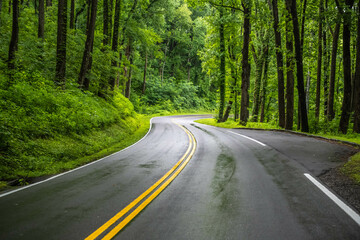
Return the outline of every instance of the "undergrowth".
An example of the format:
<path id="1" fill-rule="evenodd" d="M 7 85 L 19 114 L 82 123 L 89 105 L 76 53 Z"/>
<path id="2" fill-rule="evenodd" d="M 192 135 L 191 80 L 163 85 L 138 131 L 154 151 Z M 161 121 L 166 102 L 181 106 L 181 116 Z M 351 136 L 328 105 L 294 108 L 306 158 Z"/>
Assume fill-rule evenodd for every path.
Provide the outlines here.
<path id="1" fill-rule="evenodd" d="M 0 181 L 14 181 L 18 183 L 26 183 L 26 179 L 49 174 L 53 174 L 73 168 L 91 160 L 92 155 L 117 144 L 122 141 L 126 146 L 138 128 L 142 129 L 141 136 L 146 129 L 144 124 L 144 118 L 135 113 L 133 106 L 122 94 L 115 92 L 111 98 L 105 100 L 89 92 L 83 92 L 76 87 L 67 86 L 67 90 L 58 89 L 52 82 L 43 78 L 35 72 L 30 75 L 19 72 L 15 83 L 10 84 L 1 80 L 0 88 Z"/>

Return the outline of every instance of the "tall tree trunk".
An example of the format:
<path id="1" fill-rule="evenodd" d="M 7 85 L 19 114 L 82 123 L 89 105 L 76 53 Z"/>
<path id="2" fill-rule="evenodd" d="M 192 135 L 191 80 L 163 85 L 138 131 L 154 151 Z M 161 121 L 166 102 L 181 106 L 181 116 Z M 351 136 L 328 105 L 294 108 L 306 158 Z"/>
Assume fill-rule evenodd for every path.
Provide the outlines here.
<path id="1" fill-rule="evenodd" d="M 104 47 L 108 45 L 109 43 L 109 13 L 108 0 L 103 0 L 103 43 Z"/>
<path id="2" fill-rule="evenodd" d="M 343 58 L 344 83 L 344 87 L 343 91 L 344 95 L 342 105 L 342 110 L 340 122 L 339 127 L 339 131 L 346 135 L 347 132 L 349 121 L 351 110 L 351 95 L 352 91 L 351 86 L 351 55 L 350 50 L 351 38 L 350 40 L 351 34 L 351 9 L 355 0 L 345 0 L 345 13 L 343 13 Z"/>
<path id="3" fill-rule="evenodd" d="M 134 56 L 130 55 L 130 64 L 128 76 L 128 81 L 126 82 L 125 97 L 129 99 L 130 99 L 131 92 L 132 78 L 132 71 L 133 57 Z"/>
<path id="4" fill-rule="evenodd" d="M 116 0 L 115 3 L 115 12 L 113 30 L 112 51 L 115 52 L 117 52 L 118 47 L 119 33 L 119 26 L 121 7 L 121 0 Z M 116 85 L 116 75 L 114 72 L 110 78 L 109 83 L 111 90 L 115 90 L 114 89 Z M 112 58 L 111 65 L 114 69 L 117 65 L 117 61 L 113 59 Z"/>
<path id="5" fill-rule="evenodd" d="M 255 49 L 253 46 L 254 52 L 254 59 L 256 67 L 256 73 L 254 87 L 253 105 L 252 114 L 252 120 L 253 122 L 257 122 L 259 118 L 260 101 L 261 103 L 260 96 L 262 77 L 263 72 L 265 57 L 266 59 L 265 53 L 267 50 L 268 46 L 266 45 L 260 49 L 259 55 L 256 58 L 255 53 Z"/>
<path id="6" fill-rule="evenodd" d="M 307 112 L 309 111 L 309 107 L 310 93 L 310 88 L 311 76 L 310 67 L 308 67 L 308 69 L 306 79 L 306 93 L 305 91 L 306 95 L 305 93 L 306 97 L 306 106 Z"/>
<path id="7" fill-rule="evenodd" d="M 261 104 L 260 102 L 261 107 L 260 120 L 260 122 L 264 122 L 265 120 L 265 115 L 266 97 L 267 79 L 268 76 L 267 71 L 268 73 L 269 57 L 269 49 L 267 48 L 265 53 L 264 68 L 263 78 L 262 85 L 262 89 L 260 94 L 260 98 Z"/>
<path id="8" fill-rule="evenodd" d="M 322 37 L 323 31 L 322 27 L 323 17 L 323 12 L 324 10 L 323 5 L 324 5 L 323 0 L 320 0 L 319 7 L 319 15 L 318 34 L 318 50 L 317 69 L 317 79 L 316 90 L 315 117 L 317 121 L 319 120 L 320 108 L 321 85 L 321 81 L 322 75 L 321 71 L 322 69 L 322 55 L 323 57 L 322 48 L 322 41 L 323 41 Z"/>
<path id="9" fill-rule="evenodd" d="M 70 29 L 75 29 L 75 0 L 71 0 L 70 13 Z"/>
<path id="10" fill-rule="evenodd" d="M 355 78 L 355 92 L 354 111 L 354 122 L 353 131 L 359 133 L 360 133 L 360 5 L 358 5 L 358 19 L 357 32 L 356 51 L 356 59 Z"/>
<path id="11" fill-rule="evenodd" d="M 328 90 L 329 70 L 330 56 L 328 48 L 329 44 L 328 42 L 329 38 L 327 37 L 327 33 L 326 28 L 327 27 L 323 28 L 323 54 L 324 62 L 323 66 L 324 78 L 324 101 L 324 116 L 327 117 L 328 113 Z M 325 0 L 325 9 L 324 11 L 326 12 L 328 8 L 328 0 Z M 324 18 L 324 22 L 326 22 L 328 20 L 326 16 Z"/>
<path id="12" fill-rule="evenodd" d="M 290 130 L 292 130 L 293 126 L 294 106 L 294 71 L 293 73 L 294 65 L 294 60 L 293 53 L 294 55 L 293 46 L 293 35 L 291 31 L 292 27 L 290 16 L 290 12 L 288 17 L 286 19 L 286 47 L 287 51 L 286 58 L 286 73 L 287 77 L 286 92 L 286 112 L 285 129 Z"/>
<path id="13" fill-rule="evenodd" d="M 242 4 L 244 11 L 244 36 L 242 52 L 242 70 L 241 97 L 241 103 L 240 120 L 240 124 L 245 125 L 247 123 L 249 115 L 248 111 L 249 103 L 249 95 L 248 91 L 250 83 L 250 74 L 249 51 L 250 35 L 251 27 L 250 22 L 251 6 L 251 2 L 246 0 L 242 0 Z"/>
<path id="14" fill-rule="evenodd" d="M 109 16 L 109 29 L 108 31 L 109 37 L 108 36 L 109 44 L 110 45 L 112 44 L 112 40 L 113 36 L 112 38 L 113 21 L 112 22 L 113 17 L 114 1 L 115 0 L 108 0 L 110 1 Z"/>
<path id="15" fill-rule="evenodd" d="M 11 40 L 10 40 L 8 56 L 8 65 L 10 82 L 14 81 L 13 76 L 15 68 L 15 61 L 16 53 L 18 49 L 19 28 L 19 9 L 18 2 L 20 0 L 13 0 L 13 5 L 12 3 L 13 9 L 12 28 Z"/>
<path id="16" fill-rule="evenodd" d="M 170 38 L 169 38 L 166 44 L 164 52 L 164 61 L 162 62 L 162 66 L 160 71 L 161 87 L 163 84 L 164 73 L 166 61 L 167 56 L 168 48 L 170 42 Z"/>
<path id="17" fill-rule="evenodd" d="M 304 84 L 303 63 L 302 50 L 301 46 L 299 30 L 299 26 L 297 14 L 296 0 L 288 0 L 290 1 L 286 1 L 287 8 L 289 9 L 292 16 L 293 27 L 293 31 L 295 46 L 295 55 L 297 70 L 297 86 L 298 90 L 300 107 L 301 115 L 301 130 L 304 132 L 309 132 L 308 119 L 307 114 L 306 103 L 306 99 L 304 89 Z"/>
<path id="18" fill-rule="evenodd" d="M 65 88 L 65 84 L 66 62 L 66 49 L 67 27 L 67 0 L 59 0 L 58 3 L 58 21 L 57 26 L 58 24 L 57 35 L 57 51 L 56 64 L 55 83 L 59 86 L 63 88 Z"/>
<path id="19" fill-rule="evenodd" d="M 228 104 L 225 111 L 223 118 L 221 122 L 226 122 L 228 118 L 231 111 L 232 106 L 233 102 L 232 100 L 229 100 Z"/>
<path id="20" fill-rule="evenodd" d="M 340 22 L 336 23 L 336 24 L 333 36 L 332 47 L 331 61 L 330 72 L 329 88 L 328 103 L 328 119 L 331 120 L 335 117 L 334 104 L 335 83 L 336 77 L 336 62 L 338 46 L 338 42 L 340 31 Z"/>
<path id="21" fill-rule="evenodd" d="M 220 75 L 219 79 L 220 95 L 220 104 L 219 109 L 218 122 L 220 122 L 223 120 L 223 116 L 225 101 L 225 51 L 225 45 L 224 28 L 223 9 L 221 6 L 219 10 L 220 18 L 220 24 L 219 28 L 220 40 Z"/>
<path id="22" fill-rule="evenodd" d="M 130 70 L 126 70 L 125 73 L 126 74 L 128 72 L 127 76 L 125 75 L 125 78 L 126 76 L 128 80 L 126 82 L 125 93 L 125 97 L 129 99 L 130 99 L 131 90 L 132 72 L 132 60 L 133 62 L 132 55 L 132 43 L 130 38 L 129 41 L 128 46 L 126 50 L 126 54 L 125 54 L 128 61 L 129 61 L 130 65 L 128 68 Z"/>
<path id="23" fill-rule="evenodd" d="M 38 38 L 44 39 L 44 32 L 45 16 L 44 14 L 45 10 L 44 0 L 39 0 L 39 7 L 38 24 Z"/>
<path id="24" fill-rule="evenodd" d="M 273 26 L 275 34 L 275 38 L 276 56 L 277 64 L 278 86 L 278 100 L 279 122 L 279 126 L 283 128 L 285 127 L 285 110 L 284 89 L 284 83 L 283 62 L 283 57 L 281 49 L 281 35 L 279 27 L 279 20 L 278 11 L 277 0 L 272 0 L 272 4 L 273 14 L 274 21 Z"/>
<path id="25" fill-rule="evenodd" d="M 85 48 L 84 50 L 82 63 L 81 67 L 78 81 L 79 87 L 88 90 L 89 88 L 90 81 L 88 75 L 90 73 L 92 64 L 92 56 L 93 48 L 94 36 L 96 20 L 97 8 L 97 0 L 89 0 L 88 3 L 89 4 L 88 11 L 88 15 L 90 15 L 88 19 L 87 26 L 87 36 L 85 44 Z"/>
<path id="26" fill-rule="evenodd" d="M 306 13 L 307 4 L 307 0 L 304 0 L 303 3 L 302 13 L 301 28 L 300 42 L 301 48 L 303 48 L 304 40 L 305 25 Z"/>
<path id="27" fill-rule="evenodd" d="M 146 83 L 147 71 L 148 57 L 148 53 L 146 49 L 145 59 L 144 70 L 143 84 L 142 89 L 142 93 L 144 96 L 146 89 Z"/>

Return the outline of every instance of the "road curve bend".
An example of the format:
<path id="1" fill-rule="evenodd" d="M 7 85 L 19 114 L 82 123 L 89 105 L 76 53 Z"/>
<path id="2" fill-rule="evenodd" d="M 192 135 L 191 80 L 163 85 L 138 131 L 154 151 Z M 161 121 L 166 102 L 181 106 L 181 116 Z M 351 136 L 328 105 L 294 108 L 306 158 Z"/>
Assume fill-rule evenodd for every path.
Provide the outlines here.
<path id="1" fill-rule="evenodd" d="M 0 197 L 0 239 L 250 239 L 360 239 L 360 226 L 356 221 L 357 213 L 352 217 L 310 180 L 308 176 L 315 178 L 326 167 L 335 165 L 337 155 L 348 150 L 344 147 L 321 141 L 291 135 L 218 128 L 195 123 L 194 120 L 205 116 L 154 117 L 151 130 L 145 138 L 135 145 L 92 164 L 31 187 Z"/>

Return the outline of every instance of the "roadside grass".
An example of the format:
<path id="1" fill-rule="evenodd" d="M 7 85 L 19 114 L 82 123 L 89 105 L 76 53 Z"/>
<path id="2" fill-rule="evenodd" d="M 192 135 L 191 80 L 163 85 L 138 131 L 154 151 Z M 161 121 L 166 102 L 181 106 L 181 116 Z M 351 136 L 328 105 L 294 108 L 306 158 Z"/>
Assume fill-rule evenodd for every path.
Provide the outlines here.
<path id="1" fill-rule="evenodd" d="M 14 169 L 1 166 L 1 173 L 2 180 L 0 183 L 0 190 L 6 188 L 9 184 L 14 185 L 25 185 L 35 180 L 40 177 L 52 175 L 67 171 L 114 153 L 131 145 L 141 139 L 148 131 L 150 124 L 150 116 L 139 115 L 135 117 L 130 117 L 123 119 L 118 123 L 101 130 L 93 130 L 89 131 L 84 134 L 78 134 L 74 133 L 66 135 L 57 135 L 52 138 L 42 139 L 41 138 L 32 140 L 26 143 L 25 153 L 18 156 L 14 156 L 8 161 L 17 161 L 22 163 L 21 167 Z"/>
<path id="2" fill-rule="evenodd" d="M 229 119 L 228 121 L 220 123 L 218 123 L 216 119 L 212 118 L 205 118 L 207 119 L 202 119 L 194 121 L 196 122 L 208 125 L 226 128 L 250 128 L 269 129 L 281 129 L 277 126 L 273 125 L 269 123 L 249 122 L 245 125 L 247 126 L 240 125 L 238 121 L 235 122 L 233 119 Z"/>
<path id="3" fill-rule="evenodd" d="M 229 119 L 227 122 L 217 123 L 217 120 L 213 118 L 208 118 L 204 119 L 201 119 L 194 122 L 196 122 L 208 125 L 226 128 L 246 128 L 244 129 L 251 128 L 268 130 L 277 129 L 275 130 L 280 130 L 281 128 L 275 125 L 273 125 L 269 123 L 249 122 L 244 126 L 239 124 L 239 122 L 235 122 L 233 119 Z M 325 137 L 325 138 L 338 140 L 359 144 L 360 146 L 360 134 L 352 133 L 350 133 L 346 135 L 340 134 L 309 134 L 313 136 Z M 297 132 L 299 131 L 294 131 Z"/>
<path id="4" fill-rule="evenodd" d="M 352 178 L 356 183 L 360 185 L 360 152 L 351 157 L 349 161 L 341 168 L 341 171 L 346 175 Z"/>

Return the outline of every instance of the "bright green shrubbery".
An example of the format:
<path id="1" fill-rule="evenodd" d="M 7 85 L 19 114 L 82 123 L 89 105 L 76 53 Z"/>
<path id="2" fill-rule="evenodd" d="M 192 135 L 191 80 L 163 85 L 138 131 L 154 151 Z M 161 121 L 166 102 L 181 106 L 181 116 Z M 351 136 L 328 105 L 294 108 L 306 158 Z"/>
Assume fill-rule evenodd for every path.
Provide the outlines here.
<path id="1" fill-rule="evenodd" d="M 56 162 L 66 162 L 99 151 L 118 140 L 121 135 L 130 134 L 139 127 L 136 118 L 133 105 L 122 94 L 115 92 L 113 98 L 105 100 L 96 96 L 89 92 L 83 92 L 77 88 L 68 86 L 66 90 L 60 90 L 50 81 L 44 78 L 39 73 L 20 72 L 16 73 L 16 82 L 9 85 L 5 75 L 0 85 L 0 179 L 11 179 L 17 176 L 31 175 L 35 172 L 50 168 Z M 102 131 L 112 127 L 112 131 L 102 137 Z M 99 135 L 99 139 L 88 140 L 92 134 Z M 117 136 L 112 136 L 112 132 L 116 132 Z"/>
<path id="2" fill-rule="evenodd" d="M 184 81 L 177 83 L 174 81 L 168 81 L 161 84 L 161 81 L 158 79 L 153 79 L 153 81 L 149 81 L 146 86 L 146 94 L 142 96 L 138 96 L 134 94 L 133 98 L 133 102 L 135 102 L 135 109 L 137 112 L 150 114 L 157 113 L 162 113 L 167 114 L 176 111 L 181 111 L 193 109 L 212 109 L 215 107 L 215 103 L 205 99 L 198 96 L 198 87 L 194 86 L 192 82 Z"/>

